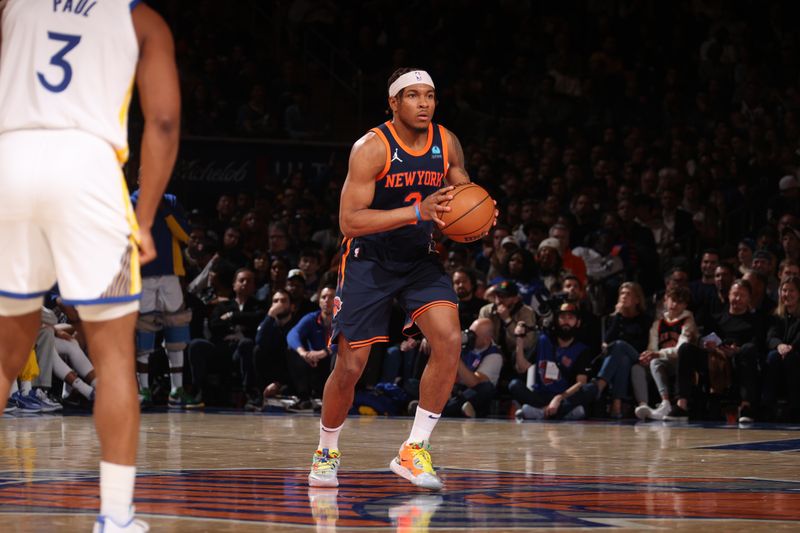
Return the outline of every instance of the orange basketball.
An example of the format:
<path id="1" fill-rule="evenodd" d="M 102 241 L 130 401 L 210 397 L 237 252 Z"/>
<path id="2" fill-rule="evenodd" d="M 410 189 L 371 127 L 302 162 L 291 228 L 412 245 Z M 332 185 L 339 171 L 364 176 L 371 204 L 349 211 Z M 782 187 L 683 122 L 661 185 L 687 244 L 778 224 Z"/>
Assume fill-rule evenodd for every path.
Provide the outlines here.
<path id="1" fill-rule="evenodd" d="M 452 209 L 448 212 L 442 213 L 440 217 L 446 224 L 441 230 L 446 236 L 455 241 L 465 243 L 476 241 L 490 229 L 494 220 L 495 204 L 488 192 L 479 185 L 472 183 L 459 185 L 450 193 L 454 199 L 441 204 Z"/>

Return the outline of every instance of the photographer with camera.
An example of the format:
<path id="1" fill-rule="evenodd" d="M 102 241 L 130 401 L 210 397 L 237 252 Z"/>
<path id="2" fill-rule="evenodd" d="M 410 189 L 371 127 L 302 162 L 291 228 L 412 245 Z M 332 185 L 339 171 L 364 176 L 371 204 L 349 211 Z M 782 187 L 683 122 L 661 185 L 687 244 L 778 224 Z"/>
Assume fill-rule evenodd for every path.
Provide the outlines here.
<path id="1" fill-rule="evenodd" d="M 491 321 L 493 328 L 492 336 L 500 347 L 505 360 L 512 360 L 517 340 L 514 331 L 517 324 L 521 321 L 529 328 L 523 338 L 523 346 L 526 351 L 532 350 L 536 343 L 536 319 L 533 309 L 522 302 L 520 297 L 518 288 L 515 282 L 506 280 L 492 287 L 487 292 L 487 299 L 491 302 L 480 309 L 479 318 L 487 318 Z"/>
<path id="2" fill-rule="evenodd" d="M 468 418 L 485 415 L 494 396 L 495 388 L 500 375 L 503 364 L 503 358 L 498 347 L 494 342 L 492 337 L 493 327 L 491 320 L 484 318 L 479 318 L 470 325 L 469 329 L 464 331 L 462 335 L 462 343 L 461 358 L 458 364 L 456 382 L 453 388 L 453 394 L 443 410 L 444 416 L 464 416 Z"/>
<path id="3" fill-rule="evenodd" d="M 508 386 L 513 399 L 523 405 L 515 414 L 516 420 L 553 418 L 580 419 L 585 417 L 585 406 L 595 398 L 583 393 L 582 386 L 587 383 L 591 364 L 591 353 L 586 345 L 576 339 L 575 335 L 580 324 L 577 305 L 565 301 L 555 312 L 555 324 L 547 332 L 540 334 L 535 349 L 531 351 L 525 350 L 523 341 L 528 329 L 524 323 L 518 323 L 515 328 L 516 339 L 515 366 L 519 373 L 529 373 L 530 380 L 514 379 Z"/>

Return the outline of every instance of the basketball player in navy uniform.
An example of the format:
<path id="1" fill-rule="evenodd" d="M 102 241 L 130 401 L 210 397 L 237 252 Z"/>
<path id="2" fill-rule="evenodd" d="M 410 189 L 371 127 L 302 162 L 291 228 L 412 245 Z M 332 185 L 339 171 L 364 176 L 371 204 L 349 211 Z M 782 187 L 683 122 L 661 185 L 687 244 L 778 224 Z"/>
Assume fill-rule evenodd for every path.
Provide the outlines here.
<path id="1" fill-rule="evenodd" d="M 97 388 L 94 415 L 101 450 L 100 477 L 100 513 L 95 524 L 95 532 L 147 532 L 147 524 L 134 518 L 132 503 L 139 427 L 139 409 L 134 367 L 134 333 L 141 289 L 140 266 L 157 256 L 150 229 L 176 158 L 179 135 L 180 96 L 172 35 L 161 17 L 138 0 L 0 0 L 2 27 L 0 58 L 0 249 L 4 250 L 0 267 L 0 397 L 6 398 L 9 387 L 27 358 L 39 326 L 43 296 L 58 281 L 62 301 L 78 308 L 96 372 Z M 141 150 L 140 192 L 134 216 L 121 167 L 128 157 L 127 114 L 135 77 L 145 122 Z"/>
<path id="2" fill-rule="evenodd" d="M 312 461 L 309 483 L 312 487 L 336 487 L 339 462 L 338 438 L 354 396 L 354 387 L 365 366 L 372 344 L 388 341 L 390 309 L 394 298 L 404 307 L 408 317 L 405 333 L 420 329 L 431 346 L 430 358 L 421 380 L 419 405 L 411 432 L 390 464 L 392 471 L 418 486 L 433 490 L 441 490 L 442 484 L 433 467 L 429 451 L 430 436 L 450 395 L 458 364 L 461 340 L 456 296 L 450 281 L 433 252 L 432 235 L 434 224 L 444 225 L 440 216 L 451 208 L 441 205 L 452 198 L 453 185 L 469 182 L 461 146 L 455 135 L 432 121 L 437 102 L 433 80 L 426 71 L 404 68 L 396 70 L 389 79 L 388 99 L 393 115 L 391 120 L 371 130 L 354 144 L 349 161 L 349 170 L 341 194 L 339 221 L 344 240 L 335 301 L 331 342 L 338 345 L 338 358 L 324 389 L 319 444 Z"/>

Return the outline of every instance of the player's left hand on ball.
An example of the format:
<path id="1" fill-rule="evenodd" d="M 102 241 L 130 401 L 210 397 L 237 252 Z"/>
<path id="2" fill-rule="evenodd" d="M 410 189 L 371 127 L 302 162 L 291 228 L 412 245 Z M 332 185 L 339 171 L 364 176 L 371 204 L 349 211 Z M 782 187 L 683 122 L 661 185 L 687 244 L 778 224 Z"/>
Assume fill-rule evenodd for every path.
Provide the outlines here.
<path id="1" fill-rule="evenodd" d="M 456 188 L 453 186 L 447 186 L 431 194 L 422 201 L 420 205 L 420 215 L 423 220 L 432 220 L 437 223 L 441 228 L 447 224 L 439 218 L 439 213 L 449 212 L 452 208 L 441 205 L 444 202 L 452 200 L 453 196 L 449 193 Z"/>

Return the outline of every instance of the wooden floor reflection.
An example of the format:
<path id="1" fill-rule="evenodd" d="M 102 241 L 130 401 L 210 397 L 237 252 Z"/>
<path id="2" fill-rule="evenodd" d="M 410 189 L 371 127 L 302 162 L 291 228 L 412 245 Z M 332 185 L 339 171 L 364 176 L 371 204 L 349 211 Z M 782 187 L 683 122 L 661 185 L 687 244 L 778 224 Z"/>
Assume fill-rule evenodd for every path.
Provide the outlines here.
<path id="1" fill-rule="evenodd" d="M 713 527 L 721 531 L 800 530 L 800 433 L 797 427 L 712 427 L 590 422 L 530 423 L 442 420 L 434 433 L 433 457 L 445 480 L 446 490 L 436 495 L 415 488 L 391 474 L 387 465 L 410 428 L 411 418 L 350 418 L 340 441 L 343 455 L 339 490 L 310 490 L 306 485 L 307 467 L 317 439 L 318 418 L 312 416 L 165 412 L 143 414 L 136 495 L 138 514 L 148 520 L 153 531 L 173 532 L 326 531 L 510 531 L 545 529 L 569 531 L 612 526 L 620 530 L 695 530 Z M 98 503 L 97 472 L 98 446 L 89 416 L 5 417 L 0 420 L 0 532 L 90 531 Z"/>

